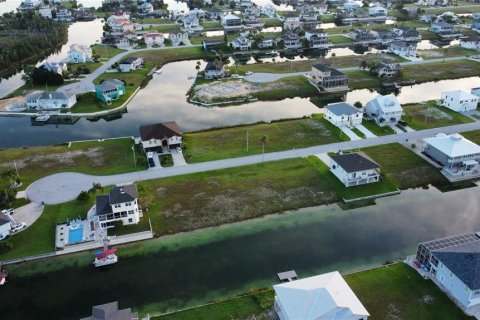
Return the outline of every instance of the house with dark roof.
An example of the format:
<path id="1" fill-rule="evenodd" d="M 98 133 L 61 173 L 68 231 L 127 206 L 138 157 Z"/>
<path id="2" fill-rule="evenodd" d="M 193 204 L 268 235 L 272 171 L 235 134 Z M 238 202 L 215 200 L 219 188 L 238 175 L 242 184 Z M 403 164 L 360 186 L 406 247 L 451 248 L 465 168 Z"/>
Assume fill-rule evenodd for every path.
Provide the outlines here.
<path id="1" fill-rule="evenodd" d="M 480 238 L 477 233 L 463 234 L 421 243 L 418 246 L 416 259 L 422 264 L 422 267 L 430 272 L 435 283 L 450 296 L 453 297 L 460 306 L 465 309 L 480 305 Z"/>
<path id="2" fill-rule="evenodd" d="M 119 63 L 120 72 L 128 72 L 136 70 L 141 68 L 144 62 L 143 58 L 137 57 L 128 57 L 124 59 Z"/>
<path id="3" fill-rule="evenodd" d="M 225 70 L 224 63 L 220 61 L 209 61 L 206 66 L 204 70 L 205 79 L 216 79 L 221 78 L 225 76 Z"/>
<path id="4" fill-rule="evenodd" d="M 345 74 L 327 65 L 321 64 L 317 64 L 312 66 L 310 76 L 312 81 L 314 85 L 323 90 L 328 92 L 341 91 L 348 91 L 348 76 Z"/>
<path id="5" fill-rule="evenodd" d="M 116 302 L 112 302 L 100 305 L 94 306 L 92 308 L 92 316 L 80 319 L 83 320 L 139 320 L 137 313 L 132 313 L 131 308 L 123 309 L 119 309 L 118 305 L 118 301 L 114 301 Z"/>
<path id="6" fill-rule="evenodd" d="M 339 103 L 331 103 L 325 106 L 324 117 L 327 121 L 340 128 L 346 127 L 351 128 L 355 127 L 362 123 L 363 115 L 363 111 L 349 104 L 344 102 Z"/>
<path id="7" fill-rule="evenodd" d="M 96 195 L 95 212 L 94 217 L 97 218 L 102 228 L 106 228 L 113 227 L 115 221 L 122 221 L 123 225 L 137 224 L 140 220 L 142 213 L 141 209 L 138 203 L 136 186 L 133 184 L 128 184 L 130 185 L 117 186 L 111 189 L 108 195 Z"/>
<path id="8" fill-rule="evenodd" d="M 330 165 L 329 163 L 330 171 L 347 187 L 351 187 L 380 181 L 380 165 L 368 157 L 366 154 L 360 152 L 358 153 L 352 153 L 338 154 L 330 157 Z"/>
<path id="9" fill-rule="evenodd" d="M 165 122 L 149 125 L 145 125 L 140 127 L 140 137 L 143 148 L 145 152 L 156 151 L 161 153 L 165 152 L 169 152 L 171 148 L 182 147 L 182 132 L 176 123 L 177 122 Z"/>
<path id="10" fill-rule="evenodd" d="M 100 100 L 106 103 L 110 103 L 114 100 L 118 99 L 125 94 L 125 86 L 123 82 L 117 79 L 109 79 L 104 81 L 100 84 L 95 86 L 96 97 Z"/>

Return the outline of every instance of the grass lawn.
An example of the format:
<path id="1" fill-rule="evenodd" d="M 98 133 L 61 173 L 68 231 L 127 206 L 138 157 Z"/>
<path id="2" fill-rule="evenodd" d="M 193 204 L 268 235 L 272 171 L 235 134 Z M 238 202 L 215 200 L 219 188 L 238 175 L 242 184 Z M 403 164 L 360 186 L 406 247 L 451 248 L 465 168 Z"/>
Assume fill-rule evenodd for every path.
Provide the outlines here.
<path id="1" fill-rule="evenodd" d="M 19 174 L 23 184 L 22 188 L 26 188 L 31 183 L 40 178 L 54 173 L 63 172 L 74 171 L 82 173 L 101 175 L 108 175 L 133 171 L 135 170 L 131 148 L 133 141 L 128 138 L 110 139 L 100 142 L 94 141 L 73 143 L 69 149 L 67 145 L 40 147 L 36 147 L 13 149 L 5 149 L 0 151 L 0 171 L 14 169 L 14 160 L 19 170 Z M 138 163 L 141 168 L 146 168 L 146 160 L 144 154 L 137 150 L 137 157 Z M 9 181 L 5 179 L 0 180 L 0 190 L 9 185 Z"/>
<path id="2" fill-rule="evenodd" d="M 162 167 L 172 167 L 174 164 L 173 159 L 171 155 L 172 154 L 162 154 L 158 156 Z"/>
<path id="3" fill-rule="evenodd" d="M 146 63 L 155 65 L 160 67 L 167 63 L 176 61 L 197 59 L 202 58 L 208 57 L 211 53 L 206 52 L 200 47 L 192 47 L 176 48 L 161 50 L 157 50 L 137 52 L 130 55 L 133 56 L 142 57 Z"/>
<path id="4" fill-rule="evenodd" d="M 269 88 L 268 90 L 252 93 L 252 96 L 260 100 L 282 100 L 286 98 L 303 97 L 308 97 L 318 95 L 318 89 L 311 84 L 306 77 L 302 76 L 294 76 L 292 77 L 283 78 L 274 82 L 275 89 L 270 88 L 270 84 L 266 84 Z"/>
<path id="5" fill-rule="evenodd" d="M 204 27 L 205 30 L 212 29 L 217 29 L 222 28 L 222 25 L 220 21 L 205 21 L 200 24 Z"/>
<path id="6" fill-rule="evenodd" d="M 366 138 L 365 134 L 357 128 L 352 128 L 351 130 L 358 136 L 361 138 Z"/>
<path id="7" fill-rule="evenodd" d="M 461 6 L 455 7 L 456 6 L 444 7 L 423 7 L 421 8 L 425 10 L 425 13 L 441 14 L 448 11 L 457 14 L 470 13 L 474 13 L 480 11 L 480 5 L 469 2 L 468 5 Z"/>
<path id="8" fill-rule="evenodd" d="M 139 21 L 137 22 L 144 24 L 169 24 L 173 23 L 170 19 L 166 18 L 146 18 L 144 19 L 139 19 Z"/>
<path id="9" fill-rule="evenodd" d="M 185 154 L 188 162 L 192 163 L 244 156 L 254 154 L 258 154 L 262 152 L 262 144 L 261 139 L 264 135 L 268 137 L 268 142 L 265 147 L 265 152 L 272 152 L 297 148 L 301 148 L 315 145 L 326 144 L 342 141 L 339 137 L 339 131 L 332 131 L 326 120 L 313 118 L 274 122 L 269 124 L 259 124 L 206 131 L 195 133 L 189 133 L 184 135 L 184 142 L 186 146 Z M 247 153 L 246 149 L 247 131 L 249 138 L 249 149 Z"/>
<path id="10" fill-rule="evenodd" d="M 43 91 L 47 90 L 45 85 L 32 85 L 24 84 L 24 85 L 20 87 L 14 91 L 9 95 L 14 96 L 22 95 L 28 92 L 28 91 L 32 91 L 37 90 Z M 59 85 L 47 85 L 48 91 L 54 92 L 52 91 L 56 91 L 59 87 L 70 84 L 78 82 L 78 80 L 74 80 L 76 81 L 65 81 L 63 84 Z"/>
<path id="11" fill-rule="evenodd" d="M 372 75 L 367 71 L 361 70 L 356 70 L 354 71 L 346 71 L 345 74 L 347 74 L 349 79 L 349 85 L 351 89 L 359 89 L 379 87 L 383 83 L 383 79 L 379 77 Z"/>
<path id="12" fill-rule="evenodd" d="M 145 31 L 154 30 L 155 30 L 161 33 L 168 33 L 172 31 L 179 30 L 181 26 L 179 25 L 173 25 L 169 24 L 171 25 L 161 25 L 153 26 L 150 28 L 145 28 Z"/>
<path id="13" fill-rule="evenodd" d="M 393 129 L 388 126 L 383 126 L 383 127 L 378 125 L 373 121 L 364 120 L 362 123 L 362 125 L 374 134 L 378 136 L 383 136 L 393 134 L 396 132 Z"/>
<path id="14" fill-rule="evenodd" d="M 353 40 L 351 38 L 344 36 L 333 36 L 329 37 L 329 41 L 330 40 L 332 44 L 340 44 L 347 43 L 345 44 L 353 43 Z"/>
<path id="15" fill-rule="evenodd" d="M 260 20 L 264 23 L 265 23 L 264 27 L 266 28 L 271 27 L 276 27 L 284 25 L 282 24 L 284 23 L 280 20 L 276 18 L 261 18 Z"/>
<path id="16" fill-rule="evenodd" d="M 448 184 L 446 179 L 437 169 L 410 150 L 399 144 L 389 144 L 363 148 L 361 151 L 365 152 L 368 156 L 381 165 L 381 172 L 400 189 L 408 189 L 406 188 L 425 186 L 431 184 L 437 186 L 443 186 Z"/>
<path id="17" fill-rule="evenodd" d="M 429 101 L 425 104 L 408 104 L 403 106 L 404 113 L 403 120 L 407 122 L 412 129 L 419 130 L 440 127 L 473 122 L 473 120 L 462 114 L 441 106 L 436 105 L 435 101 Z"/>
<path id="18" fill-rule="evenodd" d="M 477 131 L 473 131 L 465 132 L 461 133 L 461 135 L 468 139 L 477 144 L 480 144 L 480 130 L 475 130 Z"/>
<path id="19" fill-rule="evenodd" d="M 420 56 L 425 60 L 432 59 L 437 59 L 445 57 L 469 56 L 477 54 L 477 50 L 463 48 L 458 46 L 453 46 L 455 47 L 443 48 L 432 49 L 424 50 L 420 50 L 416 53 Z"/>
<path id="20" fill-rule="evenodd" d="M 96 44 L 91 46 L 92 51 L 93 55 L 99 55 L 100 59 L 104 59 L 107 60 L 127 50 L 122 49 L 118 49 L 113 45 L 108 45 Z"/>

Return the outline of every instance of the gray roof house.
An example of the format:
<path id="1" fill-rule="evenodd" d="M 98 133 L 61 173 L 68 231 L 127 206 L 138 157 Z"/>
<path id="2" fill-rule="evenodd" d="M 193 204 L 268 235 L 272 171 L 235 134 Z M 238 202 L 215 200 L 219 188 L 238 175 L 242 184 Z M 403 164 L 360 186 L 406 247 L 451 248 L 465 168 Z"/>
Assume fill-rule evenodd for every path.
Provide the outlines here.
<path id="1" fill-rule="evenodd" d="M 340 128 L 349 127 L 347 128 L 352 128 L 362 123 L 363 115 L 363 111 L 349 104 L 344 102 L 338 103 L 331 103 L 324 107 L 324 119 L 330 122 L 336 126 Z"/>
<path id="2" fill-rule="evenodd" d="M 108 228 L 114 226 L 113 222 L 120 221 L 125 225 L 138 223 L 142 214 L 138 204 L 136 186 L 133 184 L 127 184 L 129 185 L 117 186 L 111 189 L 107 195 L 96 195 L 95 213 L 94 216 L 97 217 L 103 228 Z"/>
<path id="3" fill-rule="evenodd" d="M 116 302 L 112 302 L 100 305 L 94 306 L 92 308 L 92 316 L 80 319 L 83 320 L 129 320 L 138 319 L 138 315 L 136 313 L 132 313 L 131 308 L 123 309 L 118 309 L 118 301 L 114 301 Z"/>
<path id="4" fill-rule="evenodd" d="M 357 186 L 359 185 L 377 182 L 380 180 L 380 165 L 371 159 L 364 153 L 347 153 L 343 154 L 338 154 L 330 157 L 331 161 L 330 166 L 330 171 L 347 187 Z"/>
<path id="5" fill-rule="evenodd" d="M 344 91 L 348 90 L 348 76 L 340 71 L 327 65 L 323 64 L 317 64 L 312 66 L 310 77 L 311 76 L 312 83 L 313 81 L 317 87 L 322 89 L 325 91 Z"/>
<path id="6" fill-rule="evenodd" d="M 225 73 L 224 63 L 220 61 L 209 61 L 204 69 L 205 79 L 212 79 L 224 77 Z"/>

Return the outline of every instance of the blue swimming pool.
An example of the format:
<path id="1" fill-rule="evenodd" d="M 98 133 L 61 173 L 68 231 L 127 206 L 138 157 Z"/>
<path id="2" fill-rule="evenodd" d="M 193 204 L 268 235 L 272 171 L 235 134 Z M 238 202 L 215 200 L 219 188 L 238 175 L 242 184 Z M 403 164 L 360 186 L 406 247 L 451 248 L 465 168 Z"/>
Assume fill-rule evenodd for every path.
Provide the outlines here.
<path id="1" fill-rule="evenodd" d="M 83 238 L 83 227 L 81 226 L 76 229 L 72 230 L 71 228 L 69 231 L 69 236 L 68 243 L 71 244 L 81 242 Z"/>

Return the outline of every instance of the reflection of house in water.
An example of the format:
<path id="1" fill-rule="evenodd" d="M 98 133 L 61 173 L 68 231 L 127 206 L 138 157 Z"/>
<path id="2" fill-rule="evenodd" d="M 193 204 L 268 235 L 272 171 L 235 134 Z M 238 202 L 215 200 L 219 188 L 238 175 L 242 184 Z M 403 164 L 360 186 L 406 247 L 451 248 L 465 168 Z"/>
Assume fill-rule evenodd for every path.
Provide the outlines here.
<path id="1" fill-rule="evenodd" d="M 120 119 L 124 116 L 122 115 L 129 112 L 128 111 L 127 108 L 123 108 L 122 110 L 110 113 L 100 116 L 95 116 L 87 117 L 86 119 L 91 122 L 95 122 L 101 119 L 102 119 L 108 122 L 111 121 L 115 120 Z"/>
<path id="2" fill-rule="evenodd" d="M 36 121 L 36 117 L 32 117 L 31 120 L 31 125 L 34 126 L 55 125 L 72 125 L 79 121 L 80 117 L 69 115 L 51 115 L 47 121 Z"/>

